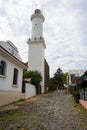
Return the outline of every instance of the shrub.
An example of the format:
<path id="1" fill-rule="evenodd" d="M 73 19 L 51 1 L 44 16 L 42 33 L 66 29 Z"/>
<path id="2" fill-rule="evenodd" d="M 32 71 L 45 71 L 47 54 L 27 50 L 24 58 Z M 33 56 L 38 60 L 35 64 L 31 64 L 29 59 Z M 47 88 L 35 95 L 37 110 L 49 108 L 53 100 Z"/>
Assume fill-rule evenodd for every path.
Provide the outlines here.
<path id="1" fill-rule="evenodd" d="M 41 88 L 40 83 L 42 81 L 42 77 L 40 72 L 36 71 L 27 71 L 29 72 L 24 72 L 23 77 L 26 78 L 31 78 L 31 83 L 36 86 L 36 92 L 39 93 L 41 93 L 37 91 L 40 91 L 40 86 Z"/>
<path id="2" fill-rule="evenodd" d="M 54 79 L 52 77 L 49 81 L 49 91 L 55 91 L 57 89 L 57 85 L 55 83 Z"/>
<path id="3" fill-rule="evenodd" d="M 80 95 L 79 91 L 73 91 L 72 94 L 74 97 L 75 102 L 78 103 L 79 103 Z"/>

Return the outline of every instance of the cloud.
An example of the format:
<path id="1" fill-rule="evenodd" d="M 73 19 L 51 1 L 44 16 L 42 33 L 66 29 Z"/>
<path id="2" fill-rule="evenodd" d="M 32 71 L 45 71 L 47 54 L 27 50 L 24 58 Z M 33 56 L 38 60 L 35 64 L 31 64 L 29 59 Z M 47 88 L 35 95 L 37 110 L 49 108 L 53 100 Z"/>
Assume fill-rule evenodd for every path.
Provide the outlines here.
<path id="1" fill-rule="evenodd" d="M 66 0 L 59 3 L 58 9 L 54 10 L 52 5 L 51 11 L 52 12 L 48 14 L 50 19 L 46 24 L 46 33 L 49 29 L 49 27 L 51 31 L 50 35 L 51 33 L 50 39 L 48 45 L 48 49 L 45 51 L 50 51 L 50 52 L 45 54 L 47 54 L 47 58 L 49 56 L 48 60 L 50 64 L 52 64 L 52 66 L 51 71 L 52 69 L 51 75 L 58 67 L 62 67 L 63 70 L 67 70 L 67 71 L 72 68 L 74 69 L 79 68 L 83 68 L 84 64 L 87 62 L 86 58 L 86 54 L 87 46 L 85 43 L 86 40 L 87 42 L 87 38 L 85 36 L 84 30 L 86 31 L 85 26 L 83 26 L 86 18 L 84 17 L 87 14 L 84 12 L 84 16 L 83 17 L 83 13 L 81 15 L 80 12 L 83 12 L 82 10 L 84 10 L 82 6 L 81 8 L 82 0 L 78 1 L 74 1 L 72 2 L 68 0 Z M 55 59 L 55 56 L 60 56 L 58 55 L 62 55 L 62 58 Z M 84 48 L 84 44 L 86 45 Z M 86 39 L 85 41 L 83 40 Z M 48 29 L 47 27 L 48 25 Z M 54 42 L 53 40 L 54 38 Z M 54 62 L 52 62 L 53 60 Z M 71 62 L 72 60 L 72 64 Z M 54 63 L 54 66 L 53 64 Z"/>
<path id="2" fill-rule="evenodd" d="M 26 42 L 29 37 L 31 37 L 31 33 L 32 25 L 30 18 L 31 15 L 36 7 L 41 9 L 42 10 L 45 17 L 44 28 L 44 37 L 46 44 L 47 47 L 45 51 L 45 56 L 47 60 L 50 67 L 50 72 L 51 76 L 54 74 L 59 66 L 64 72 L 73 69 L 87 69 L 87 60 L 86 56 L 87 50 L 87 35 L 86 37 L 87 31 L 87 27 L 86 29 L 87 23 L 87 7 L 86 9 L 87 1 L 85 0 L 70 0 L 43 0 L 45 1 L 37 0 L 24 0 L 19 1 L 17 0 L 0 0 L 0 40 L 11 40 L 18 48 L 22 58 L 25 63 L 28 59 L 28 46 Z"/>
<path id="3" fill-rule="evenodd" d="M 0 4 L 0 31 L 0 40 L 8 40 L 8 39 L 12 41 L 18 48 L 20 53 L 23 60 L 25 61 L 24 59 L 28 60 L 27 56 L 28 50 L 28 46 L 26 42 L 30 34 L 30 30 L 29 21 L 30 21 L 27 15 L 29 14 L 27 13 L 31 14 L 31 9 L 30 10 L 27 8 L 31 8 L 31 2 L 30 5 L 28 1 L 29 0 L 25 0 L 25 3 L 23 0 L 20 2 L 16 0 L 12 1 L 13 0 L 5 1 L 1 0 L 3 1 Z M 23 49 L 24 47 L 25 49 L 25 50 Z"/>

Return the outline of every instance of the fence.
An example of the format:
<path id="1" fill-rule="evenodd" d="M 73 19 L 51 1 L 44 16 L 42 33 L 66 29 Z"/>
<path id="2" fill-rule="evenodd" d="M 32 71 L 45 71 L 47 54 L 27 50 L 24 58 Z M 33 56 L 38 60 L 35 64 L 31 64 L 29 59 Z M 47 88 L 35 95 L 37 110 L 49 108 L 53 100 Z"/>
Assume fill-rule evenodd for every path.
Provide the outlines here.
<path id="1" fill-rule="evenodd" d="M 84 89 L 81 90 L 80 95 L 80 99 L 85 100 L 87 100 L 87 87 L 84 91 Z"/>

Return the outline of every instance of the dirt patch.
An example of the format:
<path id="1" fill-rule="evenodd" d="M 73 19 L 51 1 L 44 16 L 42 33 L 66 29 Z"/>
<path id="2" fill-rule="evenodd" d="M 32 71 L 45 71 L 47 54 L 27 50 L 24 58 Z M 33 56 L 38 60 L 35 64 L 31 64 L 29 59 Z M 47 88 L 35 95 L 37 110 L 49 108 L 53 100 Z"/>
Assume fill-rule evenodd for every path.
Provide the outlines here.
<path id="1" fill-rule="evenodd" d="M 39 95 L 37 96 L 35 96 L 27 99 L 25 102 L 33 102 L 38 100 L 42 97 Z"/>

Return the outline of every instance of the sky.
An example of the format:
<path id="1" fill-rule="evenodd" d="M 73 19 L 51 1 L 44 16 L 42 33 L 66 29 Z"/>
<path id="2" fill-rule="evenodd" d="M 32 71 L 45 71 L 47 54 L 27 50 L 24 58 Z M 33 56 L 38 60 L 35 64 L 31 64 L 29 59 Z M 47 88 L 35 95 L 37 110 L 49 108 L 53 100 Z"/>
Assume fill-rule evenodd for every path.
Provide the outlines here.
<path id="1" fill-rule="evenodd" d="M 23 61 L 23 62 L 27 62 L 28 60 L 28 46 L 26 42 L 31 36 L 32 32 L 32 24 L 30 18 L 34 10 L 34 9 L 39 8 L 41 9 L 45 18 L 43 29 L 43 35 L 45 40 L 46 46 L 45 53 L 45 57 L 49 65 L 50 69 L 50 77 L 51 75 L 51 78 L 58 68 L 61 68 L 63 72 L 68 72 L 69 70 L 76 69 L 87 69 L 87 0 L 37 0 L 0 0 L 0 41 L 4 41 L 9 40 L 18 48 L 20 54 Z"/>

